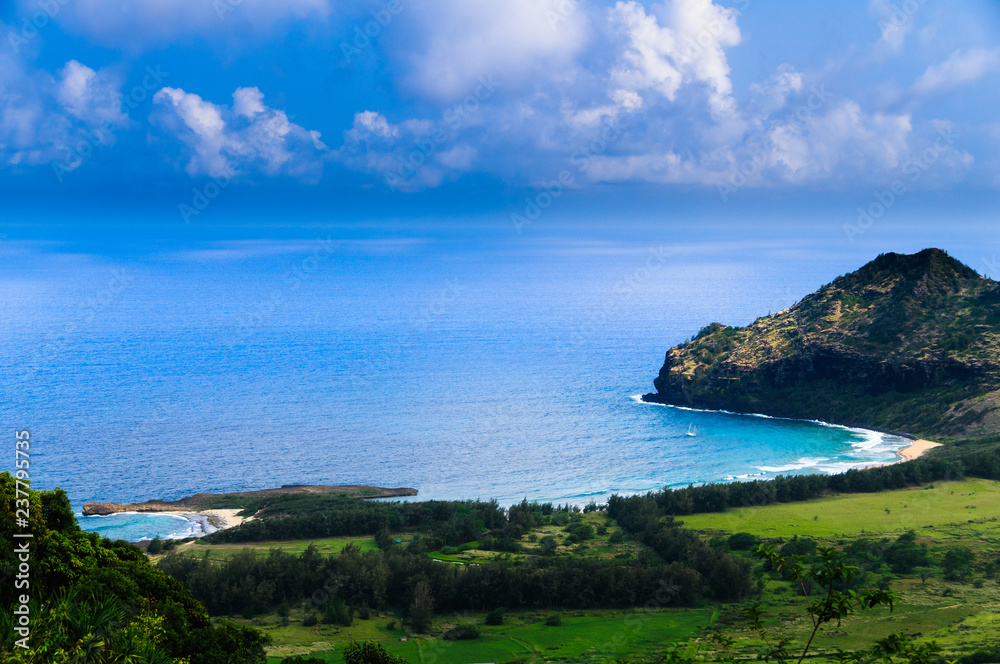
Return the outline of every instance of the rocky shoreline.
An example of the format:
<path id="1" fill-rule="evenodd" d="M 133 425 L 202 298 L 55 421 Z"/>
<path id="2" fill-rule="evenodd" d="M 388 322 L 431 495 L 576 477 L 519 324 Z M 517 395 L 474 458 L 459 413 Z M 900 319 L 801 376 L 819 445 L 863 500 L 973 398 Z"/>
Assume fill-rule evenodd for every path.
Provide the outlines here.
<path id="1" fill-rule="evenodd" d="M 417 489 L 403 487 L 395 488 L 387 488 L 368 485 L 285 485 L 279 488 L 243 492 L 221 493 L 200 493 L 174 501 L 151 500 L 140 503 L 89 502 L 82 507 L 83 516 L 107 515 L 123 512 L 158 512 L 191 513 L 213 509 L 235 507 L 241 498 L 248 499 L 288 494 L 327 494 L 338 493 L 360 498 L 377 498 L 411 496 L 417 495 Z"/>

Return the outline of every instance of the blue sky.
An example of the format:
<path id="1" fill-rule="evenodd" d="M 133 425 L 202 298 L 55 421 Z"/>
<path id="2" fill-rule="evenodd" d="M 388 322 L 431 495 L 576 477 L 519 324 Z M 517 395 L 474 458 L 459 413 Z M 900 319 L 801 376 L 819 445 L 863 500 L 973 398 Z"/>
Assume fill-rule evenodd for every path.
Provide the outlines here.
<path id="1" fill-rule="evenodd" d="M 497 221 L 522 233 L 539 227 L 541 218 L 610 224 L 700 218 L 744 219 L 825 217 L 841 238 L 857 242 L 891 217 L 949 215 L 958 223 L 982 226 L 995 208 L 1000 172 L 1000 7 L 996 2 L 909 0 L 783 2 L 683 0 L 639 3 L 560 0 L 377 0 L 366 2 L 319 0 L 12 0 L 0 5 L 0 210 L 7 230 L 41 221 L 63 224 L 100 220 L 129 224 L 344 223 L 449 218 Z"/>

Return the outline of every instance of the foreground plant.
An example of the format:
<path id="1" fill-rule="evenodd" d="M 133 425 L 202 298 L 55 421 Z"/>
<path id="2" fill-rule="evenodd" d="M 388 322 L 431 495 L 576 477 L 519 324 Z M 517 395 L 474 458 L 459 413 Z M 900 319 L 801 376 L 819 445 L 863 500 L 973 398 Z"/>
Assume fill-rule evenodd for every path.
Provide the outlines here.
<path id="1" fill-rule="evenodd" d="M 760 545 L 754 555 L 770 563 L 773 569 L 783 572 L 793 582 L 798 584 L 806 601 L 806 610 L 813 627 L 808 639 L 796 661 L 800 664 L 809 652 L 815 637 L 822 625 L 836 621 L 839 626 L 843 619 L 854 612 L 886 604 L 891 612 L 899 598 L 891 589 L 869 588 L 858 592 L 850 589 L 850 582 L 859 568 L 844 563 L 842 554 L 833 548 L 821 546 L 816 549 L 815 562 L 806 563 L 803 556 L 785 557 L 776 552 L 771 545 Z M 785 664 L 795 657 L 791 651 L 792 641 L 786 637 L 770 638 L 762 622 L 763 615 L 759 603 L 744 608 L 744 614 L 752 626 L 765 641 L 766 648 L 760 657 L 765 660 Z M 811 588 L 817 589 L 814 593 L 809 592 Z"/>

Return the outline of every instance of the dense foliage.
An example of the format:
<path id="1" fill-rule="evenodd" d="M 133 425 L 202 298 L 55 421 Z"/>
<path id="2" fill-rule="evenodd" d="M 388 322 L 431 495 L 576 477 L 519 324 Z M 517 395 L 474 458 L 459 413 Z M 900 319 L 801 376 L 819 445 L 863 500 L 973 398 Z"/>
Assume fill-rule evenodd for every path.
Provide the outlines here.
<path id="1" fill-rule="evenodd" d="M 7 472 L 0 476 L 0 547 L 4 582 L 0 587 L 0 624 L 4 662 L 51 664 L 85 661 L 128 661 L 138 664 L 158 664 L 173 661 L 194 664 L 251 664 L 264 661 L 265 637 L 254 630 L 225 622 L 218 626 L 212 624 L 204 607 L 178 582 L 153 567 L 139 549 L 123 541 L 111 541 L 79 529 L 66 494 L 59 490 L 28 493 L 29 528 L 17 528 L 17 532 L 31 532 L 29 587 L 18 589 L 10 581 L 16 575 L 14 545 L 14 540 L 15 508 L 24 509 L 24 503 L 16 503 L 15 481 Z M 21 594 L 30 594 L 31 634 L 27 650 L 15 645 L 14 612 Z"/>
<path id="2" fill-rule="evenodd" d="M 249 548 L 222 562 L 169 554 L 158 563 L 160 568 L 181 582 L 215 614 L 259 613 L 285 602 L 311 601 L 318 609 L 340 599 L 352 607 L 395 608 L 407 611 L 412 619 L 427 605 L 435 612 L 562 606 L 576 608 L 635 606 L 655 600 L 666 606 L 692 605 L 703 592 L 702 574 L 682 562 L 665 563 L 654 559 L 622 561 L 579 558 L 537 558 L 526 561 L 505 560 L 466 566 L 443 564 L 402 547 L 360 553 L 356 547 L 349 546 L 340 552 L 323 558 L 312 546 L 299 556 L 275 550 L 261 556 Z"/>
<path id="3" fill-rule="evenodd" d="M 304 539 L 342 536 L 373 535 L 381 531 L 391 532 L 420 530 L 429 532 L 442 545 L 456 545 L 476 539 L 483 531 L 498 528 L 508 524 L 505 512 L 496 502 L 461 501 L 385 502 L 365 500 L 338 494 L 324 495 L 290 494 L 255 500 L 241 513 L 258 517 L 235 528 L 217 531 L 204 539 L 212 543 L 261 541 L 281 539 Z"/>

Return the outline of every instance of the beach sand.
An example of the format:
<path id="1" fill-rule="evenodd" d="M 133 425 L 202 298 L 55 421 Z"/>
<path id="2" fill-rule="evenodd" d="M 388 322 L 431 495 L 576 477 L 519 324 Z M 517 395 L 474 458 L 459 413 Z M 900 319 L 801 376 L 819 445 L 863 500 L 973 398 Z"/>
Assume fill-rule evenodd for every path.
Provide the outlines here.
<path id="1" fill-rule="evenodd" d="M 218 529 L 224 529 L 234 527 L 239 525 L 245 521 L 254 517 L 241 517 L 236 515 L 242 510 L 236 509 L 209 509 L 199 511 L 198 514 L 207 516 L 211 525 Z"/>
<path id="2" fill-rule="evenodd" d="M 169 512 L 163 511 L 147 512 L 151 514 L 163 514 L 181 517 L 189 522 L 191 531 L 183 536 L 199 538 L 217 531 L 237 526 L 253 517 L 243 517 L 237 516 L 239 509 L 204 509 L 206 510 Z"/>
<path id="3" fill-rule="evenodd" d="M 908 461 L 913 460 L 919 457 L 928 450 L 941 445 L 942 444 L 922 439 L 917 439 L 912 441 L 911 445 L 899 451 L 898 453 L 903 459 L 901 460 Z"/>

